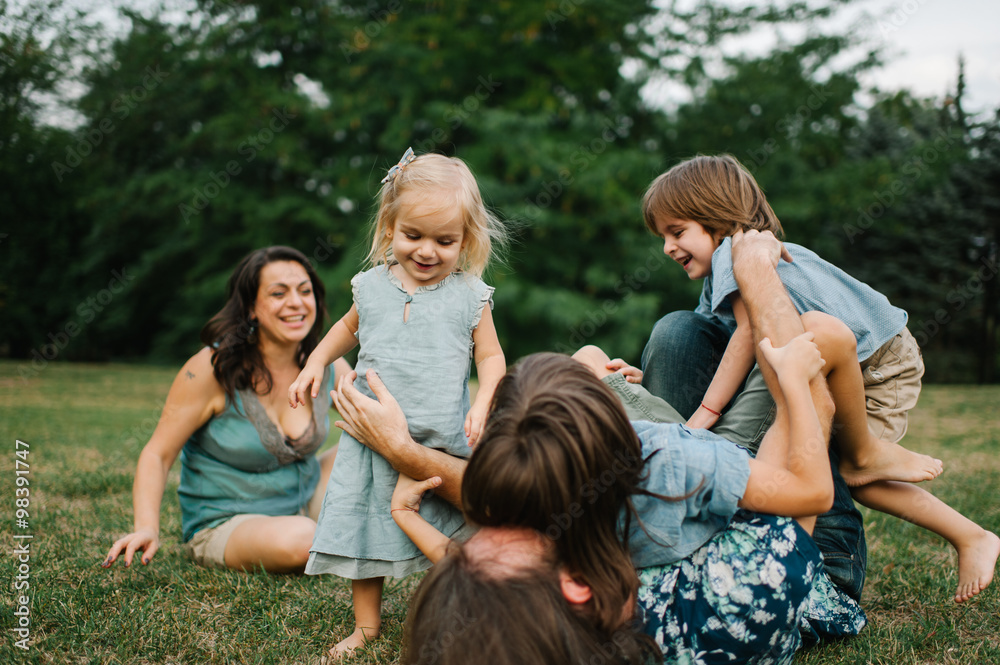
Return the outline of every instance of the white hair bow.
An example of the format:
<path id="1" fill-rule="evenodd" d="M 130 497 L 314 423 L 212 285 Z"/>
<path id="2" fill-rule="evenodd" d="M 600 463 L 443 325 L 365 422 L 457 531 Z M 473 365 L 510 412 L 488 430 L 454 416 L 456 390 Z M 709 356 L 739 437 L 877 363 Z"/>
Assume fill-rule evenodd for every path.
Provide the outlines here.
<path id="1" fill-rule="evenodd" d="M 386 176 L 382 179 L 381 183 L 384 184 L 391 181 L 411 162 L 415 159 L 415 156 L 412 147 L 409 147 L 406 151 L 398 163 L 390 168 Z"/>

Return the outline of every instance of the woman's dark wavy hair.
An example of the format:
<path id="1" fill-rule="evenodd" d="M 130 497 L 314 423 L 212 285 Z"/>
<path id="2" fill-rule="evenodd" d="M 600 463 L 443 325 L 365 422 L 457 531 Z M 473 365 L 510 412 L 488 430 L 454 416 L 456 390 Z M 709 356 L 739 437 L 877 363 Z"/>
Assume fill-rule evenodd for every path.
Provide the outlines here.
<path id="1" fill-rule="evenodd" d="M 325 288 L 306 256 L 296 249 L 285 246 L 271 246 L 253 251 L 241 260 L 227 282 L 227 300 L 223 308 L 206 323 L 200 334 L 201 341 L 214 350 L 212 361 L 214 375 L 232 403 L 236 391 L 252 388 L 260 394 L 267 394 L 273 386 L 273 379 L 263 360 L 252 329 L 250 315 L 258 294 L 261 270 L 268 264 L 280 261 L 293 261 L 302 265 L 310 279 L 316 302 L 316 319 L 314 325 L 300 345 L 296 359 L 299 367 L 303 368 L 308 357 L 318 344 L 323 323 L 326 319 Z"/>
<path id="2" fill-rule="evenodd" d="M 536 530 L 552 541 L 558 559 L 571 575 L 582 577 L 593 590 L 593 598 L 587 608 L 596 627 L 609 634 L 622 625 L 622 607 L 634 600 L 639 582 L 622 533 L 627 534 L 633 510 L 631 496 L 640 491 L 637 486 L 644 467 L 640 443 L 617 396 L 583 365 L 564 355 L 544 352 L 523 358 L 499 383 L 482 437 L 464 475 L 462 486 L 463 512 L 472 523 L 487 527 L 519 526 Z M 625 508 L 624 532 L 619 532 L 619 517 Z"/>
<path id="3" fill-rule="evenodd" d="M 611 630 L 596 628 L 589 618 L 575 611 L 562 595 L 554 560 L 547 561 L 538 569 L 497 576 L 468 556 L 461 545 L 452 544 L 448 554 L 428 572 L 415 593 L 406 619 L 402 661 L 406 665 L 465 665 L 478 662 L 494 665 L 551 665 L 603 663 L 642 665 L 662 662 L 662 654 L 651 639 L 623 624 Z"/>

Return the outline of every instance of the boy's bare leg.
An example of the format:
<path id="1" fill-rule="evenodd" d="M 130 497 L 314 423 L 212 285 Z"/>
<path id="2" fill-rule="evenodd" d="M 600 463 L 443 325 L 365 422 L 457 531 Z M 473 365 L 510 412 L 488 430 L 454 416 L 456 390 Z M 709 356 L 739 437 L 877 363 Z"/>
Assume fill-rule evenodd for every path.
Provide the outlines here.
<path id="1" fill-rule="evenodd" d="M 1000 550 L 1000 537 L 982 528 L 922 488 L 905 482 L 881 481 L 852 489 L 852 495 L 857 501 L 870 508 L 901 518 L 940 535 L 951 543 L 958 553 L 958 586 L 954 598 L 956 602 L 963 602 L 982 591 L 991 583 Z"/>
<path id="2" fill-rule="evenodd" d="M 818 312 L 808 312 L 801 317 L 806 329 L 815 334 L 815 340 L 827 362 L 824 372 L 836 406 L 834 421 L 834 433 L 841 455 L 840 471 L 848 486 L 854 487 L 880 480 L 895 480 L 909 482 L 918 482 L 932 479 L 942 472 L 941 460 L 908 450 L 896 443 L 879 440 L 868 429 L 863 379 L 856 353 L 856 340 L 853 332 L 837 318 Z"/>
<path id="3" fill-rule="evenodd" d="M 572 355 L 572 358 L 585 366 L 600 379 L 613 373 L 607 369 L 607 364 L 612 359 L 600 348 L 593 345 L 588 345 L 581 348 Z"/>

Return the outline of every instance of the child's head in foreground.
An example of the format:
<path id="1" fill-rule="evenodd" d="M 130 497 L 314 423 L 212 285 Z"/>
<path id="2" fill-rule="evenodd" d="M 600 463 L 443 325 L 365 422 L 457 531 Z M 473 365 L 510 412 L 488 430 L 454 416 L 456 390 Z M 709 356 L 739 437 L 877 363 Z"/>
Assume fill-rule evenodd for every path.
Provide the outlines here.
<path id="1" fill-rule="evenodd" d="M 723 239 L 741 230 L 769 230 L 780 238 L 784 234 L 781 225 L 759 186 L 746 168 L 731 155 L 697 156 L 678 164 L 656 178 L 647 189 L 642 202 L 644 221 L 654 234 L 665 239 L 664 252 L 682 263 L 692 279 L 705 276 L 704 272 L 706 259 L 703 255 L 709 248 L 713 251 Z M 701 264 L 701 271 L 693 265 L 688 269 L 692 258 Z M 710 251 L 706 266 L 710 274 Z"/>
<path id="2" fill-rule="evenodd" d="M 406 257 L 398 255 L 404 252 L 421 251 L 412 244 L 428 237 L 434 241 L 426 250 L 435 252 L 430 259 L 452 270 L 461 270 L 480 277 L 497 250 L 505 244 L 506 236 L 499 220 L 485 207 L 474 175 L 462 160 L 437 154 L 425 154 L 414 157 L 409 150 L 386 178 L 378 196 L 378 211 L 374 221 L 372 244 L 367 259 L 373 265 L 395 261 L 403 263 Z"/>

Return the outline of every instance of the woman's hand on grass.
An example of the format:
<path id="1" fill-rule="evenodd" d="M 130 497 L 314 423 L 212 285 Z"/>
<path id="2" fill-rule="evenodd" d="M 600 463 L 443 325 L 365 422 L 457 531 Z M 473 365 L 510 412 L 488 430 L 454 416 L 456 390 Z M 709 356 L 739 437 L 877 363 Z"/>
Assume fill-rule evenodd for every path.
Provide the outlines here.
<path id="1" fill-rule="evenodd" d="M 159 539 L 156 533 L 146 530 L 141 530 L 127 535 L 116 541 L 110 549 L 106 558 L 101 564 L 103 568 L 108 568 L 116 561 L 120 554 L 124 553 L 125 566 L 129 568 L 136 553 L 142 551 L 141 561 L 145 565 L 149 563 L 159 548 Z"/>

